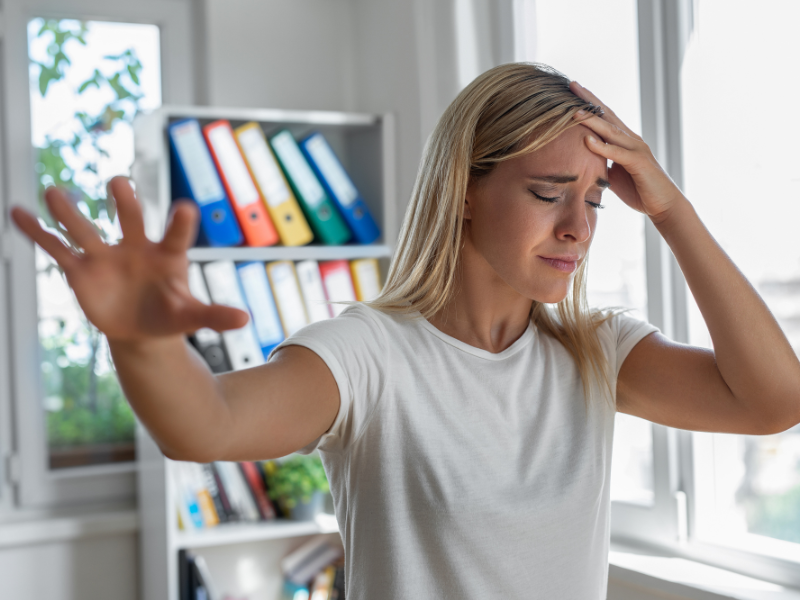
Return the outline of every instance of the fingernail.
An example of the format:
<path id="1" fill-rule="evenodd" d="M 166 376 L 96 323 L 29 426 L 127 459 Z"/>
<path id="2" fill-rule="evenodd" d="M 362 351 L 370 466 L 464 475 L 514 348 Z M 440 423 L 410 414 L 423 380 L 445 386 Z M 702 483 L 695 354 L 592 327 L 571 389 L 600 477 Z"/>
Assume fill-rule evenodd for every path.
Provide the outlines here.
<path id="1" fill-rule="evenodd" d="M 578 80 L 573 80 L 573 84 L 574 82 L 579 88 L 583 89 L 583 86 L 578 82 L 576 81 Z"/>
<path id="2" fill-rule="evenodd" d="M 585 110 L 581 109 L 577 111 L 576 116 L 583 116 L 587 114 L 587 113 Z"/>
<path id="3" fill-rule="evenodd" d="M 597 141 L 592 135 L 588 135 L 587 137 L 588 141 L 592 143 L 596 143 Z"/>

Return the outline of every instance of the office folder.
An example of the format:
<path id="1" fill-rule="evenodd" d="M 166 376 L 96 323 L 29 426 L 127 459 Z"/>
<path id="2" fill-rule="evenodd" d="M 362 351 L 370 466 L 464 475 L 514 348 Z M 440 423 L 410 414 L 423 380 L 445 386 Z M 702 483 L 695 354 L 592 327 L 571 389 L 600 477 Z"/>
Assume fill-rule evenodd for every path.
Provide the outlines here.
<path id="1" fill-rule="evenodd" d="M 249 310 L 243 296 L 234 261 L 220 260 L 203 264 L 203 270 L 211 297 L 214 303 L 232 306 L 244 311 Z M 243 327 L 238 329 L 222 331 L 222 335 L 231 364 L 234 370 L 247 368 L 259 365 L 264 363 L 264 357 L 253 326 L 252 319 Z"/>
<path id="2" fill-rule="evenodd" d="M 298 279 L 310 322 L 315 322 L 330 318 L 332 314 L 326 298 L 317 261 L 313 260 L 307 260 L 296 263 L 295 267 Z"/>
<path id="3" fill-rule="evenodd" d="M 371 301 L 379 295 L 381 290 L 380 275 L 378 260 L 374 258 L 351 260 L 350 262 L 351 273 L 357 298 L 360 301 Z"/>
<path id="4" fill-rule="evenodd" d="M 211 328 L 201 328 L 192 334 L 188 339 L 204 358 L 212 372 L 219 373 L 230 371 L 231 367 L 223 346 L 223 342 L 221 334 Z M 211 304 L 211 302 L 203 276 L 201 267 L 197 262 L 191 262 L 188 269 L 188 282 L 190 291 L 194 298 L 205 304 Z"/>
<path id="5" fill-rule="evenodd" d="M 368 208 L 366 203 L 324 136 L 320 132 L 315 132 L 304 139 L 299 144 L 310 164 L 329 196 L 333 199 L 358 243 L 365 244 L 372 243 L 380 237 L 380 231 Z"/>
<path id="6" fill-rule="evenodd" d="M 264 202 L 251 176 L 244 159 L 234 138 L 233 131 L 228 120 L 218 120 L 203 127 L 203 133 L 224 187 L 237 217 L 247 245 L 252 246 L 268 246 L 279 242 L 279 237 L 265 206 Z"/>
<path id="7" fill-rule="evenodd" d="M 190 119 L 171 123 L 168 128 L 171 152 L 171 183 L 173 199 L 188 198 L 196 202 L 200 210 L 200 226 L 196 243 L 214 246 L 233 246 L 240 245 L 244 239 L 233 209 L 220 181 L 215 167 L 197 120 Z"/>
<path id="8" fill-rule="evenodd" d="M 281 166 L 315 234 L 322 243 L 329 245 L 343 244 L 350 240 L 352 234 L 304 156 L 291 133 L 285 129 L 270 137 L 270 143 Z"/>
<path id="9" fill-rule="evenodd" d="M 286 246 L 297 246 L 310 243 L 314 236 L 302 211 L 288 184 L 274 155 L 266 141 L 263 131 L 258 123 L 252 122 L 234 129 L 235 136 L 253 178 L 266 204 L 267 209 L 278 232 L 281 242 Z"/>
<path id="10" fill-rule="evenodd" d="M 285 339 L 284 333 L 276 305 L 269 284 L 264 262 L 248 262 L 238 264 L 237 269 L 247 303 L 249 307 L 256 333 L 265 360 L 273 348 Z"/>
<path id="11" fill-rule="evenodd" d="M 345 301 L 356 301 L 357 299 L 353 285 L 349 262 L 346 260 L 337 260 L 333 261 L 326 261 L 319 264 L 320 271 L 326 295 L 329 301 L 334 303 L 330 305 L 334 316 L 338 316 L 347 306 L 346 304 L 337 304 L 334 302 Z"/>
<path id="12" fill-rule="evenodd" d="M 303 327 L 308 324 L 308 319 L 295 271 L 294 264 L 290 261 L 280 261 L 267 264 L 267 271 L 286 336 L 290 336 Z"/>

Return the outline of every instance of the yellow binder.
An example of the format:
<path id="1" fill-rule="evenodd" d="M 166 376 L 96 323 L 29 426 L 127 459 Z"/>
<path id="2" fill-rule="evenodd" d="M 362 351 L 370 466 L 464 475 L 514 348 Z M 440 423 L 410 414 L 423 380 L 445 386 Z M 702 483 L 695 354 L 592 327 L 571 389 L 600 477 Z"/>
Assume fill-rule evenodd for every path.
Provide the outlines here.
<path id="1" fill-rule="evenodd" d="M 373 258 L 367 258 L 350 261 L 351 272 L 358 301 L 369 301 L 378 296 L 381 290 L 380 275 L 378 260 Z"/>
<path id="2" fill-rule="evenodd" d="M 251 122 L 234 129 L 235 137 L 253 178 L 266 202 L 267 208 L 284 246 L 297 246 L 307 244 L 312 241 L 314 236 L 267 142 L 259 123 Z"/>

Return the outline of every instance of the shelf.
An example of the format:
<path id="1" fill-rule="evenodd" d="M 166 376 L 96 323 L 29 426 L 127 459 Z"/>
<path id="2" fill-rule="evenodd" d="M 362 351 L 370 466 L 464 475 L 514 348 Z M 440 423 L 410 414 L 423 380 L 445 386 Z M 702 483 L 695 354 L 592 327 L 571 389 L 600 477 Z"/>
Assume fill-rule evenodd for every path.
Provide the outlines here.
<path id="1" fill-rule="evenodd" d="M 197 247 L 188 249 L 188 257 L 190 261 L 210 261 L 219 260 L 250 261 L 305 260 L 309 259 L 320 260 L 326 260 L 391 257 L 391 248 L 386 245 L 354 245 L 332 246 L 312 245 L 289 247 L 284 246 L 262 247 Z"/>
<path id="2" fill-rule="evenodd" d="M 308 535 L 339 532 L 338 524 L 334 515 L 322 513 L 313 521 L 292 521 L 282 519 L 261 523 L 224 524 L 211 528 L 187 532 L 183 531 L 178 532 L 175 538 L 175 549 L 208 547 L 286 538 Z"/>

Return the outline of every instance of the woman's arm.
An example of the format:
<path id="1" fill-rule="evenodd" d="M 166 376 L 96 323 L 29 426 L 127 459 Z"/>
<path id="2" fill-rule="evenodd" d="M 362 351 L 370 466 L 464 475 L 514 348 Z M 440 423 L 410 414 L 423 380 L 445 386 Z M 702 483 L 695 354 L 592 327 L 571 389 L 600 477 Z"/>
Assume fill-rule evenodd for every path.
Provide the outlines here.
<path id="1" fill-rule="evenodd" d="M 750 434 L 778 433 L 800 423 L 800 362 L 778 324 L 761 298 L 707 230 L 690 203 L 660 167 L 645 143 L 626 126 L 607 108 L 604 118 L 593 117 L 581 122 L 599 135 L 603 140 L 587 141 L 591 150 L 615 162 L 608 172 L 611 187 L 629 206 L 648 215 L 674 253 L 708 328 L 714 347 L 713 351 L 675 343 L 657 333 L 646 337 L 629 354 L 620 371 L 617 390 L 618 410 L 656 422 L 683 429 Z M 595 103 L 600 102 L 584 88 L 573 88 L 577 93 Z"/>

